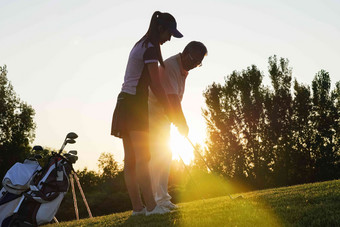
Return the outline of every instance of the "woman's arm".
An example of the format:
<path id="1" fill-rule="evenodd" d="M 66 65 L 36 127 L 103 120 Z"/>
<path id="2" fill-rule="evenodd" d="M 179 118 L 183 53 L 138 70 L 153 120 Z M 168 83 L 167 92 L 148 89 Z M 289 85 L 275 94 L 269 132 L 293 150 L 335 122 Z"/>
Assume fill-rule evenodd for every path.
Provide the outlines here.
<path id="1" fill-rule="evenodd" d="M 159 74 L 158 63 L 148 63 L 147 65 L 150 76 L 151 82 L 150 87 L 152 91 L 155 95 L 158 100 L 162 105 L 164 108 L 166 113 L 169 117 L 171 122 L 173 122 L 173 118 L 172 109 L 166 94 L 162 86 L 160 81 Z"/>

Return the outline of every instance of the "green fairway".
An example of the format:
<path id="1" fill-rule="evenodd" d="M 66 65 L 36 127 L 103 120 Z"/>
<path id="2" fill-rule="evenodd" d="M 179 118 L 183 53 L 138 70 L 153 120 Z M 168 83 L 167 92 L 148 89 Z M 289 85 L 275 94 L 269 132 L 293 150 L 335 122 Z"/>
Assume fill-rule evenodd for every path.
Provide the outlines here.
<path id="1" fill-rule="evenodd" d="M 91 219 L 83 219 L 79 221 L 65 222 L 59 224 L 58 226 L 211 226 L 215 227 L 220 226 L 325 226 L 340 226 L 340 180 L 272 189 L 251 192 L 242 194 L 245 199 L 241 200 L 232 200 L 227 196 L 179 204 L 180 208 L 177 210 L 165 215 L 160 215 L 131 217 L 131 211 L 127 212 L 98 217 Z"/>

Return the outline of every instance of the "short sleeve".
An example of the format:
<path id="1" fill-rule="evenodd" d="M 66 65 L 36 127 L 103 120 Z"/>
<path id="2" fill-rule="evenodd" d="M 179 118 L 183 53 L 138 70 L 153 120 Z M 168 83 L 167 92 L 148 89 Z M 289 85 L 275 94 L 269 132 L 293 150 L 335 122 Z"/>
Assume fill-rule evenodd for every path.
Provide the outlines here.
<path id="1" fill-rule="evenodd" d="M 166 68 L 164 68 L 160 66 L 159 69 L 160 69 L 159 71 L 161 75 L 161 79 L 162 85 L 165 90 L 166 94 L 174 94 L 178 95 L 179 93 L 178 83 L 176 80 L 176 73 L 173 68 L 172 65 L 168 64 L 165 63 Z"/>
<path id="2" fill-rule="evenodd" d="M 149 47 L 149 49 L 148 47 L 144 53 L 143 58 L 144 63 L 154 63 L 154 62 L 158 63 L 158 58 L 157 51 L 155 47 Z"/>

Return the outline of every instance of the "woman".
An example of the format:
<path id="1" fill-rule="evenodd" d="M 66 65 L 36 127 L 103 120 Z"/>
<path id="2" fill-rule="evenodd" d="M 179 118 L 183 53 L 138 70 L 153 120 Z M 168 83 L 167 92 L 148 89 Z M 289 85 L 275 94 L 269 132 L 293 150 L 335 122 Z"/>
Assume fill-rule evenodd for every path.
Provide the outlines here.
<path id="1" fill-rule="evenodd" d="M 158 62 L 164 67 L 160 46 L 167 41 L 173 36 L 179 38 L 184 37 L 176 28 L 177 24 L 175 19 L 170 13 L 163 13 L 156 11 L 153 15 L 147 32 L 135 45 L 130 53 L 123 84 L 121 92 L 118 96 L 117 103 L 113 117 L 111 134 L 115 136 L 123 139 L 124 151 L 125 155 L 124 162 L 124 173 L 125 181 L 132 204 L 133 208 L 133 215 L 146 214 L 146 215 L 167 213 L 169 210 L 157 205 L 154 199 L 151 186 L 148 163 L 150 158 L 148 131 L 149 126 L 148 111 L 148 90 L 149 86 L 153 92 L 165 108 L 167 113 L 171 113 L 168 101 L 164 91 L 160 83 L 158 71 Z M 140 189 L 145 202 L 146 208 L 144 206 L 141 199 Z"/>

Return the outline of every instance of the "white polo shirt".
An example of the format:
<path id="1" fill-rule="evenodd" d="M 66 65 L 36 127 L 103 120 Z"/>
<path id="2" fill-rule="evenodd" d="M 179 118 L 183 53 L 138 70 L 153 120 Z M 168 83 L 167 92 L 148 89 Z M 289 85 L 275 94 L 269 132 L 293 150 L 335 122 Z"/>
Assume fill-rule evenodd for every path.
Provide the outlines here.
<path id="1" fill-rule="evenodd" d="M 165 60 L 164 63 L 165 67 L 160 66 L 159 68 L 160 78 L 161 84 L 167 95 L 172 94 L 176 94 L 179 98 L 181 102 L 182 100 L 185 88 L 185 83 L 188 73 L 188 71 L 184 70 L 182 65 L 180 53 Z M 152 102 L 151 104 L 156 104 L 153 102 L 157 102 L 157 98 L 155 96 L 152 92 L 149 92 L 149 103 Z"/>

